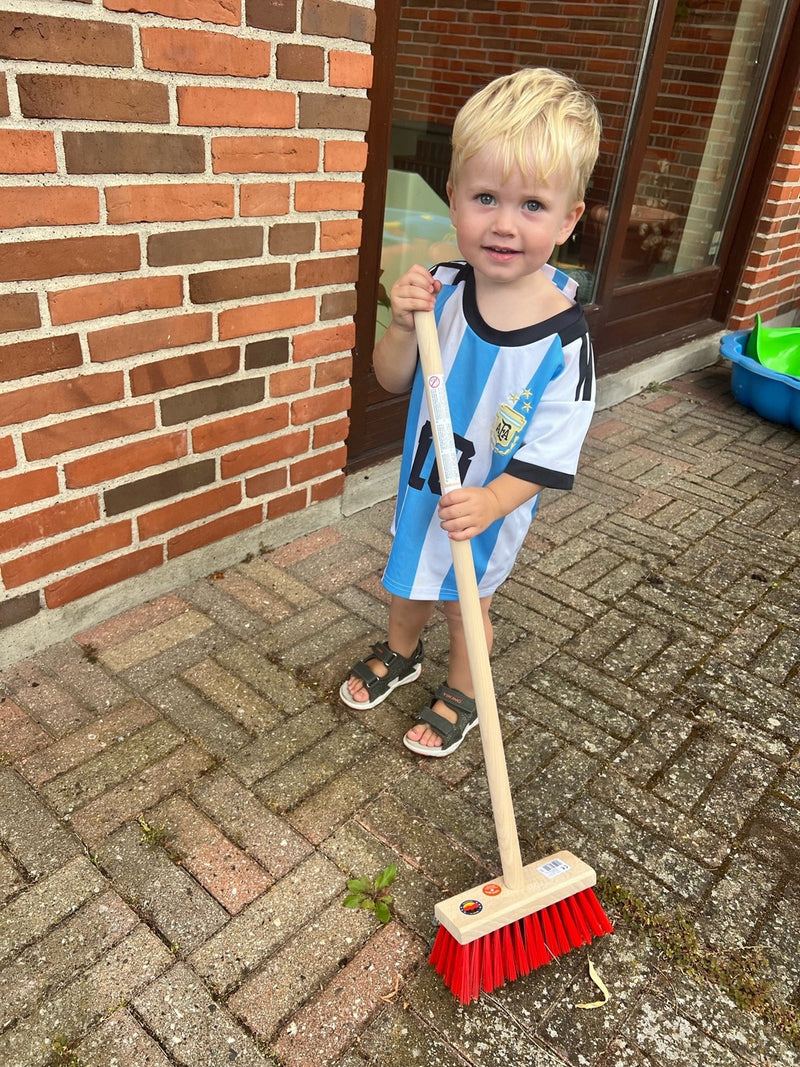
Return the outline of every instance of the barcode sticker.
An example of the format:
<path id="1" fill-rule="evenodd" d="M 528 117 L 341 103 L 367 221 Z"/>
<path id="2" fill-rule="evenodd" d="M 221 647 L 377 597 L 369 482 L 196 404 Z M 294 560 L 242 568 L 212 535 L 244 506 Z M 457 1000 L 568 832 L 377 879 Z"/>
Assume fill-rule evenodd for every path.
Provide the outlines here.
<path id="1" fill-rule="evenodd" d="M 570 865 L 559 859 L 553 859 L 536 869 L 547 878 L 555 878 L 569 871 Z"/>

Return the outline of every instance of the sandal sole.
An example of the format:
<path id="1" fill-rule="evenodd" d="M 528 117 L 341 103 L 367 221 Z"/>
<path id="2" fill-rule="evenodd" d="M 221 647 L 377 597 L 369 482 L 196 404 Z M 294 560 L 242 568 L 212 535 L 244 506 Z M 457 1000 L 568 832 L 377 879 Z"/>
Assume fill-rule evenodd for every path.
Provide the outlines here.
<path id="1" fill-rule="evenodd" d="M 358 702 L 351 697 L 346 680 L 342 683 L 339 692 L 339 697 L 345 705 L 355 710 L 369 710 L 376 707 L 392 694 L 394 689 L 417 680 L 422 672 L 422 663 L 416 665 L 413 671 L 401 679 L 396 679 L 388 684 L 386 691 L 372 701 Z"/>
<path id="2" fill-rule="evenodd" d="M 434 746 L 432 747 L 421 745 L 417 742 L 408 740 L 407 735 L 403 735 L 403 744 L 412 752 L 418 755 L 426 756 L 434 758 L 440 758 L 448 756 L 454 752 L 459 748 L 466 738 L 468 733 L 475 727 L 479 725 L 477 717 L 473 722 L 468 725 L 459 739 L 446 749 Z"/>

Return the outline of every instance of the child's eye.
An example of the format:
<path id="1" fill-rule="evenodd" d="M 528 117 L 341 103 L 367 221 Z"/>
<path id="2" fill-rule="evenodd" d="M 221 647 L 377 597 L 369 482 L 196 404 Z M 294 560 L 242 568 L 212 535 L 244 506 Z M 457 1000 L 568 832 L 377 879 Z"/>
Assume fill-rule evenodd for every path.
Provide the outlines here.
<path id="1" fill-rule="evenodd" d="M 536 213 L 542 209 L 542 203 L 535 199 L 530 199 L 525 202 L 525 211 Z"/>
<path id="2" fill-rule="evenodd" d="M 486 193 L 479 193 L 476 198 L 481 205 L 485 206 L 489 206 L 494 203 L 494 198 L 492 194 Z"/>

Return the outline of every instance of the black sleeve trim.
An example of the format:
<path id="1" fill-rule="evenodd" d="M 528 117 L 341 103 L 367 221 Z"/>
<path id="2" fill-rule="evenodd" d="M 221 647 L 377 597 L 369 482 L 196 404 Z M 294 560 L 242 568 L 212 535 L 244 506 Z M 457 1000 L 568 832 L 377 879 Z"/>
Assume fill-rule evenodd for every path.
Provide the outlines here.
<path id="1" fill-rule="evenodd" d="M 537 484 L 547 488 L 569 490 L 573 488 L 574 482 L 574 475 L 563 472 L 555 471 L 526 463 L 512 458 L 506 468 L 505 473 L 532 484 Z"/>

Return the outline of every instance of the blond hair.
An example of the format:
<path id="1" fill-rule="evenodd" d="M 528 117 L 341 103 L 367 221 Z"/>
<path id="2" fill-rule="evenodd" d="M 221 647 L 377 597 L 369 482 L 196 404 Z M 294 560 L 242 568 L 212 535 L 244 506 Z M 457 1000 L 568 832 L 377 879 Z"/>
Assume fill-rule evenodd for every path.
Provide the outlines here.
<path id="1" fill-rule="evenodd" d="M 526 175 L 543 180 L 556 176 L 570 185 L 576 201 L 581 201 L 598 156 L 601 122 L 595 102 L 571 77 L 547 68 L 526 68 L 494 80 L 469 99 L 458 113 L 452 133 L 452 159 L 448 181 L 456 186 L 460 167 L 469 158 L 488 145 L 496 145 L 500 162 L 506 177 L 516 168 Z"/>

